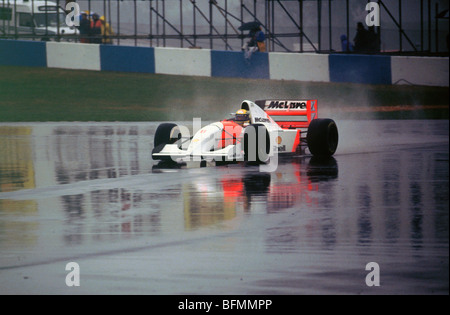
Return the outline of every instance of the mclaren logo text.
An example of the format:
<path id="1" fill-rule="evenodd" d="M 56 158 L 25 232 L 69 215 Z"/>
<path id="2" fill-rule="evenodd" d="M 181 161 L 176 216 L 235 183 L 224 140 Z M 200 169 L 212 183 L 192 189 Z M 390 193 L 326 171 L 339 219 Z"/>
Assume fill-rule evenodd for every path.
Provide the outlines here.
<path id="1" fill-rule="evenodd" d="M 305 110 L 307 105 L 308 104 L 304 101 L 270 101 L 270 103 L 266 102 L 264 110 L 276 110 L 280 109 L 299 110 Z"/>

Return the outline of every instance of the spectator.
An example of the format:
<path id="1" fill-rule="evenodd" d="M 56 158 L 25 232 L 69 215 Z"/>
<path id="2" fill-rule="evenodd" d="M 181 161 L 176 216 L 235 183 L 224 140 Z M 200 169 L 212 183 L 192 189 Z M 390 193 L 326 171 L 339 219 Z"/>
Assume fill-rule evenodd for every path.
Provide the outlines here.
<path id="1" fill-rule="evenodd" d="M 355 52 L 366 52 L 368 49 L 368 31 L 366 30 L 361 22 L 357 22 L 357 31 L 356 35 L 354 39 L 354 48 Z"/>
<path id="2" fill-rule="evenodd" d="M 450 44 L 449 39 L 449 35 L 448 33 L 446 37 L 447 51 L 450 51 Z"/>
<path id="3" fill-rule="evenodd" d="M 258 49 L 260 52 L 264 52 L 266 51 L 265 40 L 265 35 L 261 28 L 262 27 L 260 27 L 256 34 L 256 40 L 258 48 Z"/>
<path id="4" fill-rule="evenodd" d="M 93 20 L 91 22 L 91 33 L 90 31 L 91 39 L 90 43 L 98 43 L 98 44 L 102 43 L 102 37 L 101 39 L 102 32 L 101 27 L 102 29 L 102 23 L 98 14 L 97 13 L 93 13 L 92 16 Z"/>
<path id="5" fill-rule="evenodd" d="M 102 24 L 101 26 L 102 42 L 104 44 L 112 44 L 112 40 L 109 36 L 114 35 L 111 25 L 107 22 L 104 16 L 102 16 L 101 15 L 100 20 Z"/>
<path id="6" fill-rule="evenodd" d="M 257 26 L 259 27 L 253 29 L 249 32 L 248 37 L 250 37 L 250 40 L 245 44 L 243 48 L 245 52 L 245 57 L 246 59 L 250 59 L 251 55 L 255 52 L 257 51 L 264 52 L 266 51 L 265 40 L 265 35 L 263 31 L 262 30 L 261 26 Z"/>
<path id="7" fill-rule="evenodd" d="M 91 24 L 87 16 L 87 14 L 86 12 L 82 12 L 81 14 L 81 18 L 79 27 L 78 27 L 80 34 L 80 42 L 83 43 L 89 43 L 89 39 L 88 37 L 90 34 L 90 24 Z"/>
<path id="8" fill-rule="evenodd" d="M 380 42 L 378 34 L 375 32 L 375 28 L 376 27 L 372 26 L 368 28 L 367 37 L 367 51 L 372 52 L 380 52 Z"/>
<path id="9" fill-rule="evenodd" d="M 343 34 L 340 38 L 341 40 L 341 47 L 343 52 L 353 52 L 354 50 L 353 44 L 352 43 L 348 41 L 347 36 Z"/>

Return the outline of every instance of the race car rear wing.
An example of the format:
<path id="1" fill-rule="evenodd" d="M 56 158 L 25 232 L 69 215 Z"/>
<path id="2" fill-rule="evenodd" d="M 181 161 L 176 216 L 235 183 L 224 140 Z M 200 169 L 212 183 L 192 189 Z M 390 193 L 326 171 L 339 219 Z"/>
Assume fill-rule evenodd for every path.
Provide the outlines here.
<path id="1" fill-rule="evenodd" d="M 317 100 L 259 100 L 254 102 L 267 113 L 281 128 L 286 129 L 307 128 L 312 120 L 318 117 L 318 111 Z"/>

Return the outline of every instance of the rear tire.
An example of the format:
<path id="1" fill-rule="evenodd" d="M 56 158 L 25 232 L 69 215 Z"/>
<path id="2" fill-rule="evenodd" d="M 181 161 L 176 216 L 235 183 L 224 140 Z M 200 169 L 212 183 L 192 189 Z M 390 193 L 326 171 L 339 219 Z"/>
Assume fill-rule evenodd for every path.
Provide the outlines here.
<path id="1" fill-rule="evenodd" d="M 331 119 L 313 119 L 308 127 L 307 138 L 308 148 L 314 156 L 321 156 L 326 157 L 332 156 L 335 152 L 337 148 L 338 142 L 338 131 L 336 123 Z"/>

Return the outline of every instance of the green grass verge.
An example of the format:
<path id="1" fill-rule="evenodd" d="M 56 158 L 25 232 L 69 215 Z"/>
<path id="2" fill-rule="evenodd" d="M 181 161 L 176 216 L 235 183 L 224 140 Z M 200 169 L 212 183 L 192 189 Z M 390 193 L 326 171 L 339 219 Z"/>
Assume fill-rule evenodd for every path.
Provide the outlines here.
<path id="1" fill-rule="evenodd" d="M 0 122 L 55 121 L 139 121 L 190 120 L 194 117 L 199 117 L 205 120 L 217 120 L 238 108 L 241 101 L 245 99 L 318 99 L 321 117 L 347 119 L 448 119 L 449 87 L 397 86 L 332 83 L 316 83 L 292 81 L 253 80 L 245 79 L 180 76 L 56 69 L 28 67 L 0 66 Z"/>

